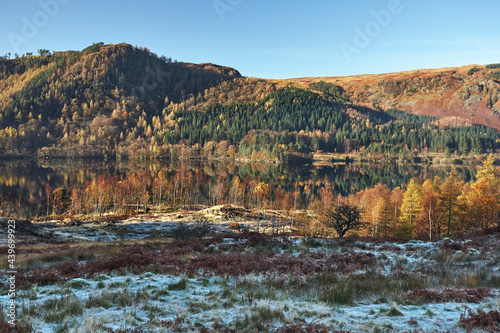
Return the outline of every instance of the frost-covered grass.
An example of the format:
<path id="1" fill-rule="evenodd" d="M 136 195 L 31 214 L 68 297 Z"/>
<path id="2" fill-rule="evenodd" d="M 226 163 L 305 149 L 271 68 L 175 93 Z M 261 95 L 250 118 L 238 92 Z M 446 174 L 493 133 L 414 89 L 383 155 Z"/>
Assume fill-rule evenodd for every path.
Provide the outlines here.
<path id="1" fill-rule="evenodd" d="M 212 332 L 260 331 L 305 332 L 348 331 L 359 332 L 464 332 L 468 329 L 483 331 L 498 328 L 497 316 L 500 305 L 500 253 L 497 234 L 434 242 L 401 242 L 354 238 L 342 240 L 286 238 L 247 233 L 219 236 L 214 238 L 179 241 L 154 240 L 111 243 L 34 244 L 25 246 L 21 255 L 31 260 L 20 260 L 18 282 L 18 319 L 31 325 L 36 332 L 122 332 L 126 331 L 165 332 Z M 8 297 L 4 291 L 0 296 L 0 302 L 5 305 Z"/>
<path id="2" fill-rule="evenodd" d="M 96 332 L 124 328 L 140 328 L 159 331 L 175 323 L 178 318 L 185 318 L 181 329 L 225 327 L 238 330 L 274 330 L 287 323 L 299 322 L 323 324 L 333 330 L 350 329 L 354 331 L 369 332 L 376 326 L 383 330 L 387 329 L 404 330 L 418 328 L 427 331 L 444 331 L 456 328 L 461 314 L 468 310 L 493 309 L 498 307 L 498 299 L 491 297 L 477 303 L 448 302 L 413 305 L 402 300 L 400 304 L 388 299 L 384 301 L 378 300 L 361 299 L 350 304 L 339 304 L 321 301 L 321 295 L 314 295 L 315 286 L 302 286 L 293 276 L 277 281 L 268 281 L 267 277 L 251 275 L 237 278 L 215 277 L 192 277 L 146 274 L 110 277 L 106 279 L 80 279 L 68 281 L 63 285 L 33 286 L 22 294 L 21 320 L 31 323 L 37 331 L 52 332 L 62 327 L 79 332 L 87 331 L 92 327 Z M 172 288 L 171 286 L 185 283 L 185 288 Z M 300 289 L 305 289 L 305 293 L 301 296 Z M 103 281 L 104 286 L 98 286 Z"/>

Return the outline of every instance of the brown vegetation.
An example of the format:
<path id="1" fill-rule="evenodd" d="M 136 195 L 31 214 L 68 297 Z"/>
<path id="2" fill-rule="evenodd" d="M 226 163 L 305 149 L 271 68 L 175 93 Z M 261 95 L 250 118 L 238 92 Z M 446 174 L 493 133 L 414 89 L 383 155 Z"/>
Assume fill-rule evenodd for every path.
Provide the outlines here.
<path id="1" fill-rule="evenodd" d="M 499 331 L 500 327 L 500 311 L 496 310 L 490 310 L 488 313 L 483 310 L 477 310 L 477 312 L 468 309 L 465 313 L 461 315 L 459 323 L 465 328 L 470 331 L 476 328 L 482 328 L 487 329 L 491 332 Z"/>
<path id="2" fill-rule="evenodd" d="M 420 301 L 426 303 L 434 303 L 449 302 L 453 301 L 458 302 L 469 302 L 478 303 L 484 299 L 492 296 L 491 291 L 486 288 L 476 288 L 474 289 L 446 289 L 441 291 L 435 290 L 414 290 L 410 292 L 406 295 L 409 300 L 414 301 Z"/>
<path id="3" fill-rule="evenodd" d="M 247 239 L 247 243 L 221 246 L 226 252 L 221 252 L 210 247 L 213 244 L 221 245 L 221 237 L 209 239 L 193 239 L 168 243 L 151 243 L 148 247 L 142 246 L 99 246 L 85 249 L 90 256 L 85 256 L 86 263 L 79 263 L 84 258 L 80 256 L 75 257 L 72 253 L 81 251 L 69 248 L 59 248 L 58 258 L 65 261 L 61 263 L 55 263 L 48 267 L 33 267 L 20 278 L 19 285 L 24 286 L 36 283 L 44 285 L 79 277 L 92 277 L 101 274 L 118 273 L 123 275 L 127 272 L 138 273 L 148 272 L 177 274 L 198 275 L 201 270 L 206 274 L 214 274 L 224 276 L 242 276 L 250 274 L 287 274 L 308 275 L 316 273 L 352 272 L 375 265 L 376 260 L 373 254 L 368 253 L 350 252 L 336 253 L 329 255 L 321 253 L 302 254 L 295 256 L 286 253 L 272 257 L 250 253 L 242 253 L 243 247 L 248 246 L 253 247 L 264 248 L 270 245 L 281 247 L 288 245 L 270 236 L 255 234 L 242 234 L 239 239 Z M 259 252 L 257 248 L 253 252 Z M 46 261 L 47 259 L 37 258 Z"/>
<path id="4" fill-rule="evenodd" d="M 232 332 L 260 330 L 286 332 L 333 332 L 337 329 L 355 326 L 324 326 L 323 315 L 304 309 L 298 312 L 299 320 L 287 318 L 296 311 L 288 311 L 287 307 L 303 307 L 302 302 L 327 305 L 337 318 L 347 311 L 349 305 L 378 309 L 379 318 L 404 315 L 408 323 L 413 326 L 423 322 L 427 315 L 422 315 L 417 318 L 407 317 L 414 305 L 451 302 L 466 303 L 495 304 L 496 289 L 500 286 L 497 272 L 488 268 L 497 262 L 498 229 L 487 232 L 463 235 L 463 239 L 471 240 L 482 251 L 489 251 L 484 258 L 457 259 L 452 249 L 439 247 L 448 241 L 429 242 L 411 241 L 404 245 L 386 242 L 389 238 L 348 237 L 341 239 L 297 239 L 245 232 L 237 232 L 210 238 L 192 238 L 184 240 L 149 240 L 108 243 L 29 244 L 23 247 L 22 259 L 19 263 L 17 285 L 23 297 L 36 296 L 38 288 L 45 290 L 67 290 L 61 296 L 47 298 L 38 308 L 29 305 L 25 313 L 28 319 L 39 317 L 54 323 L 88 314 L 96 309 L 126 309 L 142 305 L 150 320 L 109 332 L 133 332 L 158 327 L 173 331 Z M 196 294 L 202 301 L 193 302 L 188 313 L 174 317 L 163 313 L 161 320 L 154 321 L 157 305 L 172 294 L 191 297 L 194 285 L 208 287 Z M 235 306 L 248 310 L 230 323 L 206 325 L 198 319 L 194 320 L 188 315 L 214 309 L 224 311 Z M 497 312 L 463 313 L 461 323 L 464 328 L 496 329 Z M 94 282 L 101 291 L 79 301 L 71 289 L 89 288 Z M 143 282 L 146 289 L 131 290 L 127 287 L 128 279 Z M 284 307 L 267 305 L 259 300 L 278 301 Z M 159 283 L 165 274 L 169 283 Z M 125 282 L 108 282 L 115 277 Z M 96 323 L 103 330 L 107 329 L 103 323 Z M 155 286 L 145 286 L 154 280 Z M 423 259 L 409 261 L 409 257 Z M 48 288 L 44 285 L 57 285 Z M 214 292 L 212 286 L 220 291 Z"/>
<path id="5" fill-rule="evenodd" d="M 341 87 L 354 103 L 384 110 L 395 108 L 417 114 L 434 116 L 450 119 L 441 123 L 451 125 L 473 123 L 500 129 L 500 118 L 497 114 L 500 110 L 500 84 L 488 76 L 496 70 L 480 66 L 465 66 L 456 68 L 426 69 L 405 72 L 371 75 L 364 75 L 341 77 L 305 78 L 287 80 L 300 86 L 308 86 L 313 82 L 325 81 Z M 475 67 L 474 75 L 468 75 L 470 69 Z"/>

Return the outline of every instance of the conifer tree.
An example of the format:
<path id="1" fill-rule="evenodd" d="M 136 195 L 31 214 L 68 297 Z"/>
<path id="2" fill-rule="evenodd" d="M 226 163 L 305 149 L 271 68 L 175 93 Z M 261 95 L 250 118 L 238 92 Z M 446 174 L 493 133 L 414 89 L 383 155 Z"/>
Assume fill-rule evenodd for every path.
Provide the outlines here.
<path id="1" fill-rule="evenodd" d="M 454 167 L 450 172 L 441 187 L 441 192 L 438 203 L 440 208 L 443 210 L 443 218 L 447 226 L 447 235 L 450 236 L 452 230 L 453 222 L 455 222 L 458 216 L 458 198 L 462 191 L 463 183 L 459 178 L 457 170 Z"/>
<path id="2" fill-rule="evenodd" d="M 411 238 L 413 237 L 414 233 L 415 226 L 414 225 L 419 214 L 422 208 L 421 205 L 422 200 L 421 191 L 420 187 L 416 184 L 413 178 L 408 185 L 407 189 L 403 196 L 403 200 L 401 208 L 400 222 L 402 223 L 401 228 L 401 233 Z"/>
<path id="3" fill-rule="evenodd" d="M 379 224 L 380 234 L 385 237 L 389 235 L 390 229 L 391 223 L 392 225 L 392 220 L 393 212 L 394 208 L 389 196 L 385 196 L 380 199 L 379 215 Z"/>

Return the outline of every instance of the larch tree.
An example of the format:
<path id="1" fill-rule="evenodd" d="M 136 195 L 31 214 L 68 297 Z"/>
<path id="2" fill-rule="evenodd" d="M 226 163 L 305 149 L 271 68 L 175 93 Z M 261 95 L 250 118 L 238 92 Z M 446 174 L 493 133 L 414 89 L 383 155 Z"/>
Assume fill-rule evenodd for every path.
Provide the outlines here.
<path id="1" fill-rule="evenodd" d="M 262 204 L 265 204 L 265 200 L 269 197 L 270 193 L 270 187 L 267 183 L 263 182 L 261 182 L 257 184 L 258 185 L 254 188 L 253 192 L 255 196 L 256 202 L 259 209 L 261 208 Z"/>
<path id="2" fill-rule="evenodd" d="M 50 204 L 52 200 L 52 189 L 49 183 L 48 182 L 45 186 L 45 191 L 47 208 L 46 215 L 48 216 L 49 214 Z"/>
<path id="3" fill-rule="evenodd" d="M 365 222 L 370 223 L 372 236 L 378 236 L 380 233 L 380 228 L 382 213 L 381 209 L 382 203 L 382 199 L 390 196 L 391 192 L 386 185 L 379 183 L 372 189 L 366 191 L 366 200 L 365 209 L 363 209 L 363 216 L 366 217 Z M 387 216 L 384 217 L 387 223 Z"/>
<path id="4" fill-rule="evenodd" d="M 418 235 L 427 235 L 430 241 L 434 235 L 435 236 L 439 234 L 440 226 L 441 210 L 438 204 L 439 199 L 440 181 L 439 177 L 435 177 L 434 181 L 427 179 L 422 186 L 422 209 L 420 213 L 417 229 Z"/>
<path id="5" fill-rule="evenodd" d="M 401 228 L 401 233 L 411 238 L 413 237 L 415 230 L 415 223 L 422 208 L 422 199 L 421 190 L 419 186 L 415 182 L 413 178 L 408 185 L 407 189 L 403 196 L 401 211 L 399 219 L 402 224 L 400 228 Z"/>
<path id="6" fill-rule="evenodd" d="M 458 214 L 458 205 L 459 203 L 458 198 L 461 194 L 464 182 L 460 180 L 458 173 L 456 169 L 452 169 L 445 180 L 441 187 L 441 193 L 439 197 L 439 207 L 444 211 L 442 216 L 447 226 L 447 235 L 450 236 L 454 222 L 457 220 Z"/>
<path id="7" fill-rule="evenodd" d="M 153 181 L 154 197 L 157 204 L 158 210 L 159 211 L 161 211 L 162 199 L 166 192 L 166 187 L 168 182 L 165 176 L 164 170 L 160 170 L 157 176 Z"/>
<path id="8" fill-rule="evenodd" d="M 477 176 L 477 181 L 472 184 L 472 190 L 469 198 L 473 205 L 470 205 L 475 208 L 477 216 L 480 217 L 478 221 L 479 225 L 475 227 L 485 228 L 489 227 L 492 221 L 498 222 L 500 207 L 500 177 L 498 169 L 494 165 L 495 159 L 491 154 L 479 169 Z"/>
<path id="9" fill-rule="evenodd" d="M 400 211 L 405 191 L 399 187 L 398 187 L 394 189 L 393 188 L 390 198 L 391 202 L 393 206 L 393 213 L 392 220 L 393 224 L 392 229 L 395 231 L 397 228 L 397 224 L 399 220 L 400 216 Z"/>
<path id="10" fill-rule="evenodd" d="M 237 205 L 238 203 L 242 198 L 243 191 L 242 190 L 244 185 L 242 185 L 240 178 L 237 176 L 235 176 L 231 185 L 230 194 L 230 199 L 233 204 L 233 205 Z"/>
<path id="11" fill-rule="evenodd" d="M 389 233 L 393 219 L 394 204 L 392 202 L 389 196 L 383 196 L 379 201 L 378 222 L 379 220 L 379 235 L 386 237 Z"/>

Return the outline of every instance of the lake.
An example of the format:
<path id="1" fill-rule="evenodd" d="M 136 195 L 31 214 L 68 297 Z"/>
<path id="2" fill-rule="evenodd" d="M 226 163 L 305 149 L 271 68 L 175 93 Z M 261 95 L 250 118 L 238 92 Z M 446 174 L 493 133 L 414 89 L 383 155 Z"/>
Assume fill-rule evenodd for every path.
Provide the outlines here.
<path id="1" fill-rule="evenodd" d="M 52 189 L 61 188 L 71 189 L 75 186 L 94 181 L 101 175 L 110 176 L 117 176 L 121 179 L 127 175 L 142 170 L 156 175 L 161 170 L 165 171 L 167 179 L 171 179 L 179 170 L 200 175 L 205 179 L 204 186 L 211 187 L 222 181 L 229 184 L 237 175 L 244 183 L 255 182 L 265 182 L 272 187 L 281 186 L 286 192 L 293 192 L 296 187 L 306 188 L 313 195 L 318 194 L 321 188 L 328 185 L 335 194 L 348 195 L 372 187 L 378 183 L 386 184 L 391 189 L 400 186 L 404 186 L 411 178 L 424 179 L 436 176 L 445 177 L 450 167 L 427 165 L 338 164 L 319 166 L 289 167 L 264 163 L 233 164 L 214 161 L 182 163 L 140 162 L 127 161 L 123 162 L 66 160 L 33 160 L 0 161 L 0 189 L 10 191 L 21 192 L 25 198 L 33 197 L 39 199 L 45 198 L 45 187 L 48 183 Z M 476 172 L 473 168 L 461 167 L 457 169 L 465 181 L 469 181 Z"/>

